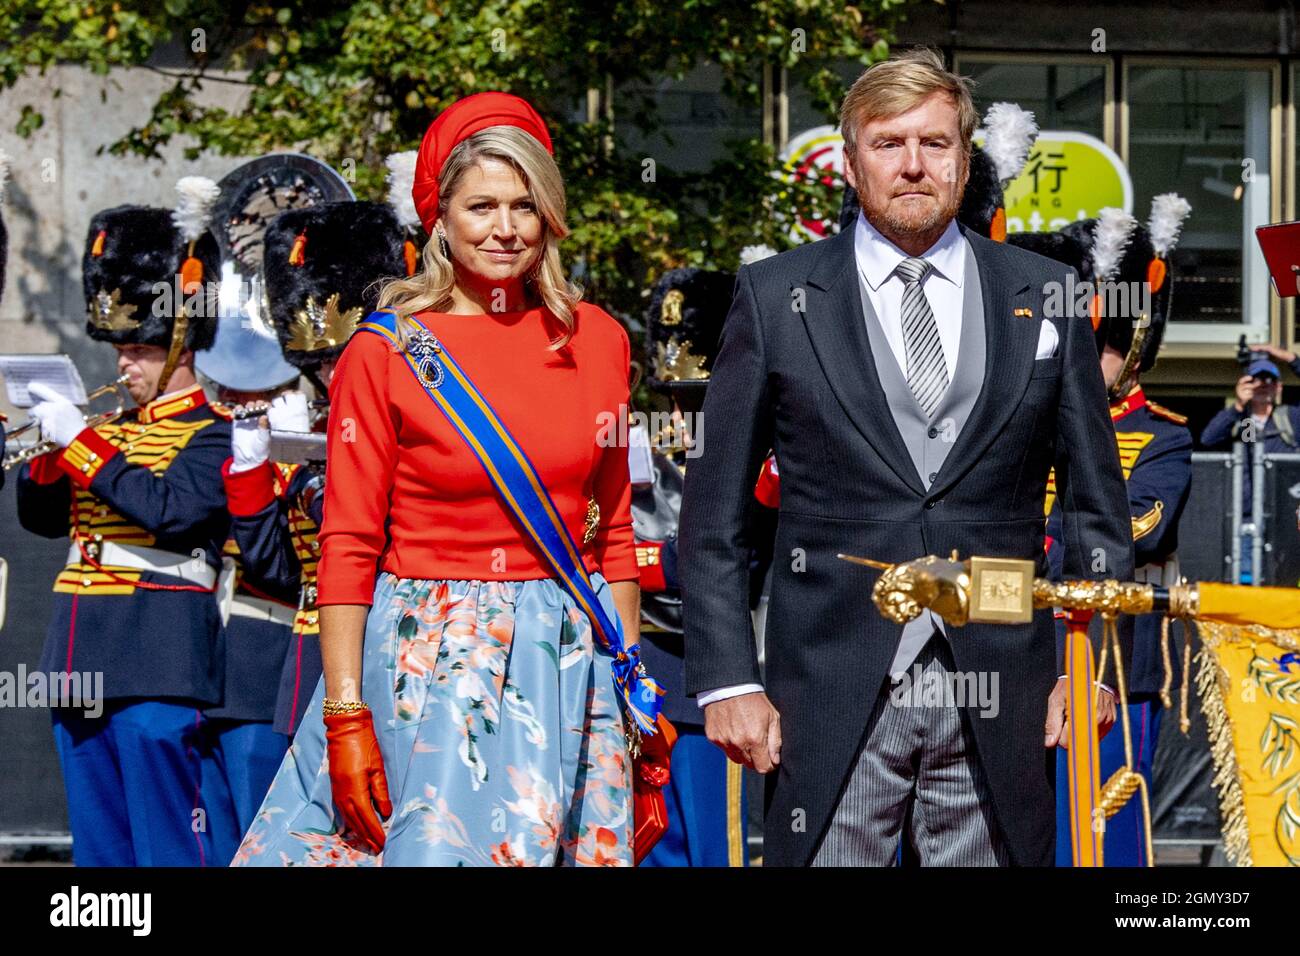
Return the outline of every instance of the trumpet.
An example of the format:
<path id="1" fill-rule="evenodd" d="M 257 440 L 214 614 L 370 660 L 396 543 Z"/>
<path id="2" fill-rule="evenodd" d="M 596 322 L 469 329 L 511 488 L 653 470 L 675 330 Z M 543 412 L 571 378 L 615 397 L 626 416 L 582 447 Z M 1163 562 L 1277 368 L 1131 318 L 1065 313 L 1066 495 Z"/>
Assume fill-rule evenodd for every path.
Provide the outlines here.
<path id="1" fill-rule="evenodd" d="M 86 425 L 91 428 L 108 423 L 122 414 L 126 405 L 119 390 L 129 381 L 129 375 L 122 375 L 114 381 L 87 394 L 87 403 L 115 391 L 119 392 L 119 402 L 116 409 L 86 417 Z M 3 470 L 8 470 L 17 465 L 23 464 L 56 449 L 53 441 L 39 440 L 26 447 L 5 457 L 2 464 Z M 39 422 L 33 418 L 13 429 L 5 432 L 6 444 L 31 430 L 39 427 Z"/>

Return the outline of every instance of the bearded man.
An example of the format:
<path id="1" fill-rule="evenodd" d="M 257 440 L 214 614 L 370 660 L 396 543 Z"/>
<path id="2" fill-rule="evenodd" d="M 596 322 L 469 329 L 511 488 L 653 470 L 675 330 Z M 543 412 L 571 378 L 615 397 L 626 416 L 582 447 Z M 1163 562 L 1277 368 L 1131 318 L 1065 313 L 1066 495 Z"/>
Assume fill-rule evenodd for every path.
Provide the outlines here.
<path id="1" fill-rule="evenodd" d="M 967 178 L 976 113 L 967 84 L 923 49 L 873 66 L 854 83 L 841 108 L 847 179 L 860 195 L 861 216 L 838 235 L 741 268 L 702 413 L 725 421 L 688 472 L 681 520 L 687 691 L 704 707 L 706 735 L 737 761 L 768 775 L 765 865 L 889 865 L 905 839 L 923 865 L 1052 865 L 1055 841 L 1053 749 L 1064 736 L 1064 693 L 1057 680 L 1051 611 L 1038 611 L 1031 624 L 949 627 L 928 611 L 904 627 L 885 620 L 870 603 L 872 578 L 838 551 L 895 563 L 934 553 L 1031 559 L 1045 573 L 1043 507 L 1051 468 L 1068 528 L 1065 576 L 1129 579 L 1134 565 L 1127 500 L 1090 324 L 1085 316 L 1051 314 L 1073 271 L 1067 266 L 977 235 L 955 222 Z M 781 471 L 780 509 L 766 637 L 766 674 L 760 676 L 747 603 L 746 512 L 762 460 L 774 449 Z M 901 693 L 903 685 L 997 687 L 996 701 Z M 1113 722 L 1115 705 L 1103 692 L 1098 724 Z"/>

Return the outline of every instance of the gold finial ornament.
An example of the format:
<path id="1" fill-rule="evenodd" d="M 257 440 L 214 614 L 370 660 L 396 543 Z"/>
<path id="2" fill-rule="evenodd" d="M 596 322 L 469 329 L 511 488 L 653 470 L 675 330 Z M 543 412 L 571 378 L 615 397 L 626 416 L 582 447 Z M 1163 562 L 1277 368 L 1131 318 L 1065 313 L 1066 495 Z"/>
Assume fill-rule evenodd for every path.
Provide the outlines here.
<path id="1" fill-rule="evenodd" d="M 672 289 L 667 292 L 662 302 L 660 319 L 662 325 L 669 326 L 680 325 L 683 320 L 682 310 L 684 303 L 684 295 L 680 289 Z"/>
<path id="2" fill-rule="evenodd" d="M 138 308 L 134 303 L 120 303 L 121 289 L 114 289 L 111 294 L 102 289 L 88 302 L 88 319 L 100 330 L 110 332 L 131 330 L 139 327 L 140 319 L 133 317 Z"/>
<path id="3" fill-rule="evenodd" d="M 339 293 L 333 293 L 322 308 L 310 295 L 307 299 L 304 308 L 298 311 L 291 332 L 288 348 L 296 351 L 309 352 L 346 343 L 362 318 L 362 307 L 354 307 L 343 313 L 339 312 Z"/>
<path id="4" fill-rule="evenodd" d="M 924 608 L 929 608 L 953 626 L 963 626 L 967 621 L 970 613 L 971 581 L 968 569 L 964 563 L 928 556 L 909 562 L 887 566 L 874 585 L 873 600 L 883 616 L 896 623 L 904 624 L 918 616 Z M 842 560 L 879 568 L 879 562 L 840 554 Z"/>
<path id="5" fill-rule="evenodd" d="M 662 382 L 687 381 L 704 381 L 709 379 L 709 372 L 703 368 L 704 358 L 692 352 L 692 342 L 688 340 L 673 340 L 667 343 L 658 343 L 654 363 L 656 377 Z"/>

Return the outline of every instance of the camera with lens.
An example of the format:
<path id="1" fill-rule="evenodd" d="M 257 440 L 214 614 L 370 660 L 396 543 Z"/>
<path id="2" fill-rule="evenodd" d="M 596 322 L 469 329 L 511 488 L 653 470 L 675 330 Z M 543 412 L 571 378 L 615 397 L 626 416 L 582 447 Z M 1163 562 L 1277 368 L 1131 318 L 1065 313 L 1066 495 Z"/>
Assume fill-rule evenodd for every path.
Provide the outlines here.
<path id="1" fill-rule="evenodd" d="M 1236 355 L 1236 361 L 1243 370 L 1258 360 L 1272 360 L 1268 352 L 1253 348 L 1248 343 L 1244 334 L 1239 337 Z"/>

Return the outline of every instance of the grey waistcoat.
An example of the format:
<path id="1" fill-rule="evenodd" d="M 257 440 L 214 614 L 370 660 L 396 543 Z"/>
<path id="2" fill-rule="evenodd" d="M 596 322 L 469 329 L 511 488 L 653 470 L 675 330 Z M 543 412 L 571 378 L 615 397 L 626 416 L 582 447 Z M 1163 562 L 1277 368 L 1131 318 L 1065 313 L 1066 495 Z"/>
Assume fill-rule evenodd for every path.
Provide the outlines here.
<path id="1" fill-rule="evenodd" d="M 927 419 L 917 402 L 896 359 L 869 298 L 865 282 L 859 270 L 858 276 L 860 295 L 875 366 L 893 418 L 924 487 L 930 487 L 967 420 L 981 391 L 985 372 L 986 350 L 983 302 L 977 264 L 971 247 L 966 243 L 961 332 L 955 373 L 932 420 Z M 905 626 L 889 673 L 898 674 L 905 671 L 937 629 L 943 631 L 938 618 L 926 612 Z M 926 281 L 947 281 L 931 276 Z"/>

